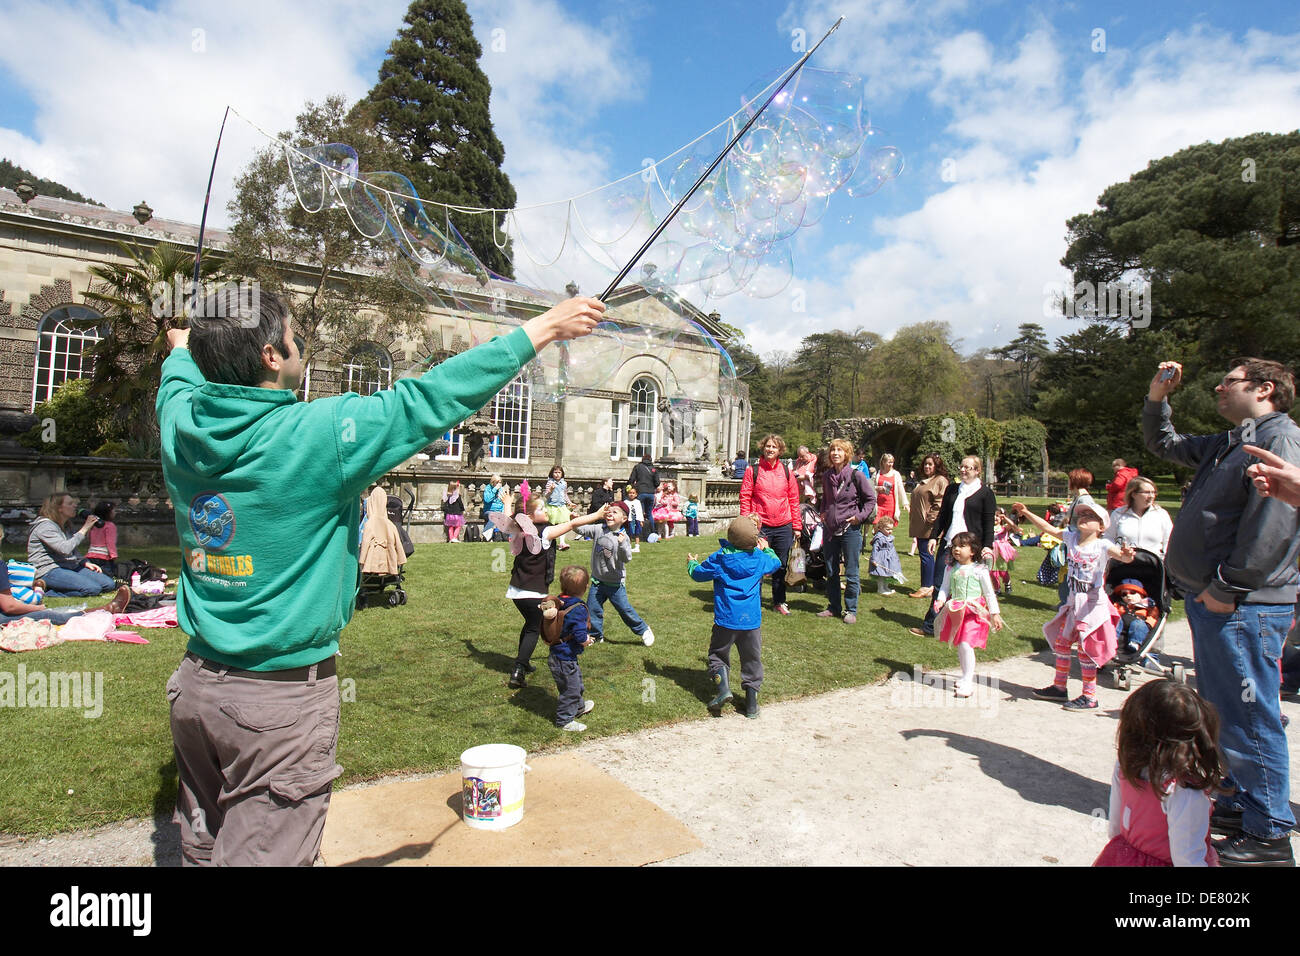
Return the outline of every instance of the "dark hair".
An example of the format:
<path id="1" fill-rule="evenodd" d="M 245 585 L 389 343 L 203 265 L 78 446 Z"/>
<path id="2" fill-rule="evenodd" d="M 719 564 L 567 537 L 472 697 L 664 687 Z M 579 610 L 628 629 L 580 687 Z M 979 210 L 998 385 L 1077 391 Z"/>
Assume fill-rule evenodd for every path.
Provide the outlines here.
<path id="1" fill-rule="evenodd" d="M 1254 384 L 1273 383 L 1272 403 L 1275 410 L 1288 413 L 1295 401 L 1295 386 L 1293 373 L 1285 366 L 1280 363 L 1264 359 L 1249 357 L 1241 357 L 1232 359 L 1228 367 L 1229 374 L 1238 367 L 1243 367 L 1245 377 Z"/>
<path id="2" fill-rule="evenodd" d="M 589 575 L 586 569 L 580 566 L 569 565 L 562 569 L 560 573 L 560 580 L 562 593 L 567 596 L 581 596 L 586 589 L 589 581 Z"/>
<path id="3" fill-rule="evenodd" d="M 926 460 L 933 461 L 934 465 L 934 475 L 951 479 L 947 467 L 941 455 L 937 453 L 929 453 L 922 460 L 922 471 Z"/>
<path id="4" fill-rule="evenodd" d="M 980 538 L 973 532 L 967 531 L 965 532 L 960 532 L 953 536 L 949 545 L 949 564 L 955 564 L 956 562 L 953 553 L 958 546 L 965 546 L 970 547 L 973 559 L 981 551 Z"/>
<path id="5" fill-rule="evenodd" d="M 290 356 L 283 342 L 289 315 L 285 302 L 275 293 L 260 291 L 258 297 L 258 310 L 255 315 L 244 302 L 232 303 L 224 295 L 217 301 L 218 292 L 209 296 L 202 310 L 204 314 L 191 317 L 188 348 L 205 379 L 211 382 L 241 386 L 256 387 L 268 377 L 262 363 L 262 348 L 270 343 L 284 359 Z"/>
<path id="6" fill-rule="evenodd" d="M 549 480 L 554 476 L 555 471 L 559 470 L 561 481 L 564 477 L 564 470 L 562 466 L 558 464 L 553 465 L 547 474 Z"/>
<path id="7" fill-rule="evenodd" d="M 101 501 L 95 507 L 92 513 L 97 517 L 104 521 L 108 521 L 112 520 L 111 516 L 115 506 L 114 502 L 110 501 Z"/>
<path id="8" fill-rule="evenodd" d="M 1117 737 L 1118 761 L 1122 775 L 1135 787 L 1148 786 L 1160 793 L 1171 781 L 1194 790 L 1217 790 L 1224 776 L 1225 761 L 1217 746 L 1219 719 L 1215 707 L 1186 686 L 1167 679 L 1159 679 L 1147 683 L 1129 697 L 1122 709 Z"/>
<path id="9" fill-rule="evenodd" d="M 1084 468 L 1077 468 L 1072 470 L 1068 473 L 1069 489 L 1080 488 L 1086 488 L 1090 487 L 1093 481 L 1093 476 L 1091 472 Z"/>

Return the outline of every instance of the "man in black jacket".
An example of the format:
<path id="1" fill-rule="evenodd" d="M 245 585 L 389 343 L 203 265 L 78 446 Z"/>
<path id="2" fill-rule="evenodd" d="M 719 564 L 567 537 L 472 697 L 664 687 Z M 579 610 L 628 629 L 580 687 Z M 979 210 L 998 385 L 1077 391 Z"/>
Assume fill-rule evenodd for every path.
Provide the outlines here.
<path id="1" fill-rule="evenodd" d="M 654 529 L 655 524 L 652 515 L 658 483 L 657 471 L 652 464 L 651 456 L 648 452 L 643 454 L 641 461 L 634 467 L 628 483 L 634 486 L 643 512 L 639 537 L 640 541 L 645 542 Z"/>
<path id="2" fill-rule="evenodd" d="M 1215 390 L 1218 412 L 1234 426 L 1230 431 L 1204 436 L 1181 435 L 1174 430 L 1168 397 L 1182 381 L 1179 363 L 1163 362 L 1150 384 L 1142 420 L 1146 445 L 1154 455 L 1197 470 L 1168 544 L 1166 566 L 1170 578 L 1184 593 L 1196 664 L 1198 693 L 1216 706 L 1220 719 L 1220 745 L 1227 757 L 1229 793 L 1216 800 L 1211 829 L 1228 837 L 1216 845 L 1223 865 L 1294 865 L 1289 833 L 1295 822 L 1289 801 L 1289 751 L 1281 721 L 1279 660 L 1297 596 L 1300 515 L 1292 504 L 1252 492 L 1250 468 L 1256 460 L 1243 446 L 1251 443 L 1293 464 L 1300 463 L 1300 429 L 1287 415 L 1294 401 L 1294 376 L 1280 363 L 1253 358 L 1236 359 Z"/>
<path id="3" fill-rule="evenodd" d="M 970 531 L 979 538 L 982 559 L 992 558 L 996 501 L 993 491 L 979 481 L 983 462 L 977 456 L 967 456 L 961 460 L 959 468 L 960 481 L 949 484 L 944 494 L 939 515 L 926 546 L 935 556 L 935 580 L 940 581 L 949 556 L 949 545 L 954 535 L 963 531 Z M 919 636 L 933 636 L 936 614 L 931 601 L 927 601 L 927 611 L 921 627 L 909 628 L 910 632 Z"/>

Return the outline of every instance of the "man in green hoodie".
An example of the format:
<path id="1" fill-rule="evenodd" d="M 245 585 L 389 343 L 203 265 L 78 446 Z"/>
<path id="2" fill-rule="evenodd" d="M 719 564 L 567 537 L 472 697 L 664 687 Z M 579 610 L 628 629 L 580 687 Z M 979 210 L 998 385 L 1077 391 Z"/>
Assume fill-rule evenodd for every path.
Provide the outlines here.
<path id="1" fill-rule="evenodd" d="M 179 780 L 176 814 L 185 862 L 192 865 L 312 865 L 319 850 L 332 782 L 343 770 L 335 761 L 340 713 L 335 661 L 339 634 L 351 617 L 358 573 L 359 498 L 369 485 L 480 408 L 547 344 L 588 334 L 600 320 L 604 304 L 585 296 L 567 300 L 510 332 L 367 398 L 352 393 L 305 404 L 295 396 L 303 371 L 302 341 L 293 334 L 288 311 L 280 297 L 262 291 L 255 309 L 191 322 L 191 329 L 171 331 L 157 399 L 164 478 L 173 504 L 184 559 L 177 600 L 180 627 L 190 636 L 188 651 L 167 686 Z"/>

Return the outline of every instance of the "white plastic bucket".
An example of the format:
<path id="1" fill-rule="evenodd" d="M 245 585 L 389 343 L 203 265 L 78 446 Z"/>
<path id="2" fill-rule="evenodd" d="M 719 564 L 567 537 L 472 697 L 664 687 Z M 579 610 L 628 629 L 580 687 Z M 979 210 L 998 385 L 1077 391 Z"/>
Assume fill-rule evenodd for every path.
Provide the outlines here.
<path id="1" fill-rule="evenodd" d="M 524 774 L 529 768 L 525 763 L 526 751 L 518 746 L 503 744 L 485 744 L 468 749 L 461 754 L 462 784 L 462 816 L 465 823 L 473 828 L 498 830 L 508 828 L 523 819 L 525 788 Z"/>

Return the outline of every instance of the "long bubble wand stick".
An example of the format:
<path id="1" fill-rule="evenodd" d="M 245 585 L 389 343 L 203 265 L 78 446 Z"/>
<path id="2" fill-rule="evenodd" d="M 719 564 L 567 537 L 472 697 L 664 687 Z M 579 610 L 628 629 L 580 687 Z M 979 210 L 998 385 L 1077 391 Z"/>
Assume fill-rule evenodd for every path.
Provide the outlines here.
<path id="1" fill-rule="evenodd" d="M 761 115 L 822 44 L 839 26 L 845 17 L 841 16 L 818 42 L 798 61 L 764 103 L 735 135 L 688 191 L 676 204 L 599 297 L 603 302 L 608 298 L 673 219 L 698 188 L 705 182 Z"/>
<path id="2" fill-rule="evenodd" d="M 214 152 L 197 241 L 193 280 L 193 287 L 194 303 L 197 303 L 200 292 L 200 274 L 205 228 L 216 164 L 226 123 L 231 108 L 227 105 L 223 118 Z"/>

